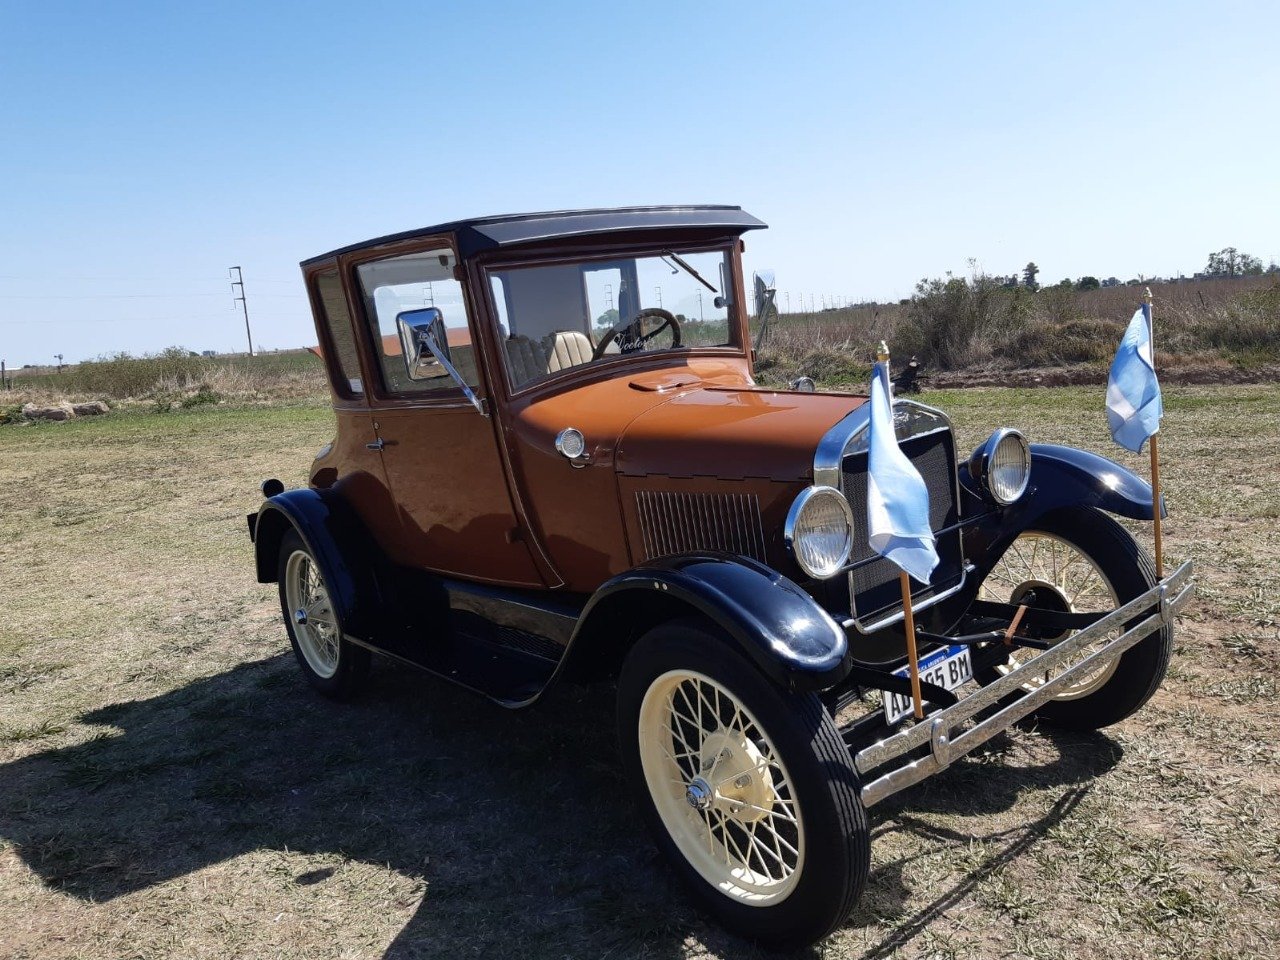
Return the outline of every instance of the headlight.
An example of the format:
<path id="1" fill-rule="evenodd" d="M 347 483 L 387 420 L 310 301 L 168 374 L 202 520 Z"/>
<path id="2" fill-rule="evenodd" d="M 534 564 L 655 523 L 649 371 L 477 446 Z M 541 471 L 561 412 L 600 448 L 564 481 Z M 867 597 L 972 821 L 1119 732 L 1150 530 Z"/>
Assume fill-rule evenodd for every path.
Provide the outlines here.
<path id="1" fill-rule="evenodd" d="M 806 574 L 816 579 L 825 579 L 834 575 L 848 560 L 853 544 L 853 516 L 847 501 L 839 491 L 830 486 L 813 486 L 805 489 L 796 499 L 789 510 L 784 529 L 785 540 L 799 565 Z"/>
<path id="2" fill-rule="evenodd" d="M 985 444 L 975 450 L 970 460 L 970 474 L 981 483 L 999 504 L 1008 505 L 1017 500 L 1025 491 L 1029 479 L 1031 463 L 1029 447 L 1023 435 L 1015 430 L 1004 428 L 992 434 Z"/>

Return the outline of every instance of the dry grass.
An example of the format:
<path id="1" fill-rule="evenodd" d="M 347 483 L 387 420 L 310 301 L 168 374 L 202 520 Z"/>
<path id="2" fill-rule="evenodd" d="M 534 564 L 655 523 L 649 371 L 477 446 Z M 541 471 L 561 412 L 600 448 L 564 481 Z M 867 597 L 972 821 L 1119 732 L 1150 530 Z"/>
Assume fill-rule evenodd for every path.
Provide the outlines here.
<path id="1" fill-rule="evenodd" d="M 764 381 L 781 382 L 805 373 L 828 385 L 866 382 L 875 343 L 886 339 L 898 360 L 917 354 L 931 374 L 949 371 L 999 371 L 1075 367 L 1092 379 L 1102 379 L 1127 322 L 1140 302 L 1141 287 L 1121 286 L 1082 292 L 1060 288 L 1007 291 L 983 278 L 924 282 L 911 302 L 783 315 L 772 328 L 758 364 Z M 1273 379 L 1280 360 L 1280 281 L 1273 277 L 1153 284 L 1161 372 L 1171 381 L 1231 382 L 1252 371 L 1255 379 Z"/>
<path id="2" fill-rule="evenodd" d="M 362 700 L 339 707 L 309 693 L 288 654 L 273 588 L 254 584 L 244 522 L 264 475 L 295 483 L 332 428 L 327 408 L 303 406 L 279 409 L 199 408 L 0 431 L 0 950 L 3 958 L 212 957 L 751 957 L 757 954 L 696 916 L 644 836 L 616 769 L 609 690 L 567 690 L 534 713 L 511 714 L 427 676 L 380 668 Z M 1263 387 L 1170 389 L 1165 439 L 1169 553 L 1198 559 L 1201 591 L 1179 633 L 1171 678 L 1139 716 L 1096 737 L 1023 729 L 874 811 L 873 871 L 867 894 L 847 926 L 808 955 L 833 958 L 938 957 L 1274 957 L 1280 869 L 1278 638 L 1280 391 Z M 927 395 L 952 413 L 966 445 L 1002 421 L 1025 425 L 1034 439 L 1077 443 L 1140 462 L 1108 444 L 1097 390 L 980 391 Z"/>

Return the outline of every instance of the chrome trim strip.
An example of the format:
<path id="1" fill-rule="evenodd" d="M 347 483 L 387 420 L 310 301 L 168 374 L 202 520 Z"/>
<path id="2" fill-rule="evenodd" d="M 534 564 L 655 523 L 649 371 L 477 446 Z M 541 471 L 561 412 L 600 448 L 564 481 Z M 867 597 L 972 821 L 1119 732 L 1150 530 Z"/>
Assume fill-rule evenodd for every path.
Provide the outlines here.
<path id="1" fill-rule="evenodd" d="M 820 440 L 815 451 L 813 474 L 813 482 L 815 486 L 828 486 L 840 488 L 844 451 L 855 436 L 867 428 L 869 424 L 870 402 L 863 404 L 838 421 Z"/>
<path id="2" fill-rule="evenodd" d="M 969 564 L 962 564 L 961 578 L 958 583 L 942 592 L 918 601 L 913 598 L 912 608 L 913 614 L 917 614 L 949 598 L 962 590 L 966 584 L 967 576 L 973 567 Z M 844 625 L 851 626 L 861 634 L 869 634 L 906 619 L 904 609 L 869 624 L 863 624 L 856 617 L 857 610 L 850 610 L 855 615 Z M 857 606 L 852 599 L 852 589 L 851 588 L 851 606 Z"/>
<path id="3" fill-rule="evenodd" d="M 863 805 L 869 807 L 939 772 L 1024 717 L 1053 696 L 1063 686 L 1107 660 L 1126 651 L 1160 627 L 1174 620 L 1194 590 L 1192 561 L 1187 561 L 1165 580 L 1064 641 L 969 696 L 923 721 L 859 751 L 854 759 L 860 775 L 928 744 L 931 753 L 866 782 L 861 791 Z M 1040 687 L 957 734 L 955 728 L 1020 688 L 1027 677 L 1042 675 L 1099 640 L 1102 635 L 1157 603 L 1158 610 Z"/>

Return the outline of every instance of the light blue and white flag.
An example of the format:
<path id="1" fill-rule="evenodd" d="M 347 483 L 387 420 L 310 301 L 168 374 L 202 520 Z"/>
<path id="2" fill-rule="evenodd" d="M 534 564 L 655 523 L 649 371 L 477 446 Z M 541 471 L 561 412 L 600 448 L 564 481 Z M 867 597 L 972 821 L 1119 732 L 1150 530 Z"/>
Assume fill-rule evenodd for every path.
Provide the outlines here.
<path id="1" fill-rule="evenodd" d="M 876 363 L 871 386 L 867 495 L 867 511 L 870 547 L 920 582 L 927 583 L 939 561 L 930 524 L 928 490 L 922 477 L 898 445 L 891 406 L 891 388 L 887 362 Z"/>
<path id="2" fill-rule="evenodd" d="M 1133 452 L 1140 452 L 1146 440 L 1157 432 L 1163 412 L 1161 394 L 1152 359 L 1150 305 L 1144 304 L 1133 316 L 1120 344 L 1110 370 L 1106 396 L 1107 415 L 1112 436 L 1116 443 Z"/>

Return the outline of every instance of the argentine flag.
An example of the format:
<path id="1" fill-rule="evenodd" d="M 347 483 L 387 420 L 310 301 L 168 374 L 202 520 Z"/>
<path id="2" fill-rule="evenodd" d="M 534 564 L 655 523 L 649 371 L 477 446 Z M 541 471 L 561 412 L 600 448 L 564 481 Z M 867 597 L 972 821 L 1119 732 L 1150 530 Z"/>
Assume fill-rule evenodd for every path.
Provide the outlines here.
<path id="1" fill-rule="evenodd" d="M 876 363 L 871 386 L 867 496 L 867 511 L 870 547 L 880 555 L 890 560 L 918 581 L 927 584 L 939 561 L 930 524 L 928 493 L 924 480 L 898 445 L 891 406 L 891 392 L 888 362 Z"/>
<path id="2" fill-rule="evenodd" d="M 1106 398 L 1107 415 L 1112 436 L 1116 443 L 1133 452 L 1140 452 L 1147 439 L 1158 432 L 1163 410 L 1160 390 L 1152 360 L 1150 305 L 1144 304 L 1133 316 L 1120 344 L 1110 370 Z"/>

